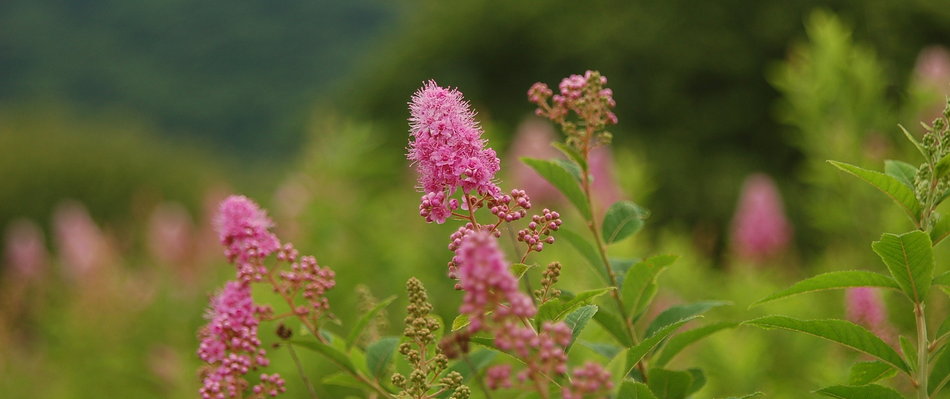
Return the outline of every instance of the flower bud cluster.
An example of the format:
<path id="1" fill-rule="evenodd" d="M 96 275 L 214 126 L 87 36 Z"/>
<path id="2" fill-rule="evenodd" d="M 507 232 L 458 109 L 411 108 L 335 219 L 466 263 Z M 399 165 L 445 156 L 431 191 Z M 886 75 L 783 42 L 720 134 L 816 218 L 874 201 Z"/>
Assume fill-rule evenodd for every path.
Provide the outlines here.
<path id="1" fill-rule="evenodd" d="M 311 315 L 318 316 L 329 311 L 329 302 L 325 296 L 326 292 L 335 286 L 335 272 L 328 268 L 321 268 L 313 256 L 301 256 L 289 242 L 283 246 L 277 255 L 277 259 L 290 265 L 289 270 L 283 270 L 278 274 L 282 283 L 276 288 L 283 291 L 288 297 L 293 298 L 299 293 L 307 301 L 307 305 L 299 305 L 294 310 L 295 314 L 302 317 Z"/>
<path id="2" fill-rule="evenodd" d="M 941 169 L 940 162 L 945 156 L 950 155 L 950 98 L 948 98 L 947 106 L 941 115 L 934 120 L 930 126 L 925 126 L 926 131 L 921 142 L 924 151 L 928 159 L 919 167 L 914 181 L 916 197 L 920 203 L 926 206 L 936 207 L 937 203 L 950 189 L 950 174 Z M 933 170 L 936 165 L 938 170 Z"/>
<path id="3" fill-rule="evenodd" d="M 446 392 L 453 392 L 451 398 L 462 399 L 467 399 L 471 393 L 468 387 L 462 385 L 463 376 L 457 372 L 450 372 L 440 379 L 438 384 L 433 384 L 435 377 L 440 375 L 448 368 L 448 357 L 442 353 L 441 344 L 434 349 L 434 355 L 429 352 L 435 340 L 435 333 L 441 326 L 436 317 L 430 315 L 432 307 L 424 287 L 420 281 L 413 277 L 407 281 L 407 288 L 409 299 L 405 321 L 404 335 L 410 341 L 400 344 L 399 349 L 400 354 L 406 358 L 412 368 L 408 377 L 398 373 L 393 374 L 391 381 L 393 385 L 402 390 L 401 395 L 406 397 L 417 398 L 429 397 L 429 391 L 434 387 Z"/>
<path id="4" fill-rule="evenodd" d="M 553 244 L 555 240 L 551 233 L 558 230 L 562 223 L 559 213 L 545 208 L 541 214 L 532 216 L 532 221 L 528 224 L 527 228 L 523 229 L 518 232 L 517 241 L 526 243 L 529 252 L 533 251 L 540 252 L 544 249 L 544 244 Z"/>
<path id="5" fill-rule="evenodd" d="M 451 216 L 453 211 L 459 208 L 459 201 L 455 199 L 446 200 L 446 196 L 443 190 L 438 192 L 430 192 L 422 196 L 419 207 L 419 212 L 420 216 L 424 217 L 427 222 L 434 222 L 441 224 Z"/>
<path id="6" fill-rule="evenodd" d="M 593 397 L 607 399 L 609 391 L 613 388 L 610 373 L 604 369 L 601 365 L 593 362 L 587 362 L 582 366 L 574 369 L 573 374 L 574 378 L 571 381 L 570 386 L 564 389 L 563 394 L 563 399 L 583 399 L 586 397 Z"/>
<path id="7" fill-rule="evenodd" d="M 518 380 L 523 382 L 546 376 L 560 375 L 567 372 L 567 356 L 564 350 L 570 343 L 572 335 L 569 327 L 563 322 L 545 322 L 540 331 L 536 333 L 532 328 L 520 325 L 515 321 L 509 321 L 495 331 L 495 344 L 500 349 L 513 354 L 526 363 L 526 368 L 518 373 Z"/>
<path id="8" fill-rule="evenodd" d="M 559 124 L 568 136 L 568 144 L 579 149 L 589 149 L 599 143 L 608 143 L 611 137 L 609 133 L 602 130 L 608 125 L 617 124 L 617 116 L 610 110 L 616 106 L 611 89 L 605 87 L 608 80 L 597 71 L 588 71 L 583 75 L 572 75 L 560 81 L 558 94 L 554 94 L 553 90 L 544 83 L 535 83 L 528 91 L 529 101 L 538 105 L 536 114 Z M 576 116 L 576 120 L 570 117 L 571 111 Z"/>
<path id="9" fill-rule="evenodd" d="M 530 199 L 524 190 L 513 189 L 510 194 L 503 195 L 491 198 L 488 202 L 488 206 L 491 213 L 499 218 L 499 221 L 510 222 L 524 218 L 527 214 L 527 210 L 531 208 L 531 204 Z"/>
<path id="10" fill-rule="evenodd" d="M 559 281 L 561 269 L 561 264 L 558 262 L 551 262 L 542 274 L 541 288 L 535 290 L 534 294 L 539 303 L 544 303 L 560 296 L 561 291 L 553 286 Z"/>
<path id="11" fill-rule="evenodd" d="M 512 367 L 506 363 L 488 368 L 486 372 L 485 381 L 486 384 L 489 389 L 495 390 L 503 388 L 511 388 L 512 384 L 510 379 Z"/>
<path id="12" fill-rule="evenodd" d="M 203 370 L 202 376 L 203 384 L 199 391 L 202 399 L 217 399 L 241 397 L 249 384 L 244 376 L 251 371 L 268 365 L 269 361 L 258 337 L 259 314 L 267 312 L 267 309 L 254 305 L 248 283 L 232 281 L 226 284 L 223 290 L 212 299 L 212 305 L 208 315 L 209 322 L 199 333 L 200 343 L 197 355 L 208 365 Z M 284 391 L 283 382 L 279 375 L 261 374 L 261 383 L 253 387 L 253 391 L 259 398 L 263 395 L 275 396 Z"/>

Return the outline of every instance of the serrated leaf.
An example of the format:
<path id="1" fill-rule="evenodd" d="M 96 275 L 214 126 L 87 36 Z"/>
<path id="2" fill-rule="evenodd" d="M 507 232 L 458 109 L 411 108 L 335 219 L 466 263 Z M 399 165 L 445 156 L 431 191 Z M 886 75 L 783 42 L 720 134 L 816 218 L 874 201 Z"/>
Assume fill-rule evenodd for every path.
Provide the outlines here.
<path id="1" fill-rule="evenodd" d="M 616 339 L 618 343 L 625 347 L 629 347 L 633 345 L 630 337 L 627 332 L 624 322 L 620 317 L 604 309 L 600 309 L 593 317 L 595 321 Z"/>
<path id="2" fill-rule="evenodd" d="M 766 316 L 741 323 L 748 324 L 768 329 L 779 328 L 809 334 L 835 342 L 875 357 L 888 363 L 909 374 L 910 369 L 898 353 L 878 337 L 864 328 L 848 321 L 834 319 L 814 320 L 800 320 L 784 316 Z"/>
<path id="3" fill-rule="evenodd" d="M 914 190 L 914 182 L 917 171 L 916 167 L 905 162 L 894 160 L 885 160 L 885 174 L 892 176 L 912 190 Z"/>
<path id="4" fill-rule="evenodd" d="M 768 302 L 783 298 L 800 294 L 833 289 L 838 289 L 854 287 L 876 287 L 889 288 L 900 290 L 900 288 L 894 279 L 889 276 L 873 272 L 857 270 L 839 271 L 820 274 L 810 278 L 797 282 L 790 287 L 772 294 L 750 305 L 750 308 Z"/>
<path id="5" fill-rule="evenodd" d="M 348 356 L 343 352 L 336 348 L 318 341 L 311 341 L 291 341 L 291 344 L 312 350 L 324 356 L 339 366 L 344 368 L 352 373 L 357 373 L 356 369 Z"/>
<path id="6" fill-rule="evenodd" d="M 884 193 L 897 203 L 905 212 L 916 226 L 919 222 L 919 216 L 921 211 L 921 207 L 915 196 L 914 191 L 893 177 L 882 173 L 865 169 L 845 163 L 834 161 L 827 161 L 834 166 L 865 181 Z"/>
<path id="7" fill-rule="evenodd" d="M 661 342 L 672 334 L 684 324 L 702 316 L 692 316 L 667 325 L 654 333 L 653 335 L 648 336 L 639 343 L 628 350 L 626 356 L 627 373 L 631 370 L 642 360 L 644 356 L 652 350 Z"/>
<path id="8" fill-rule="evenodd" d="M 611 258 L 610 261 L 611 268 L 614 272 L 617 279 L 618 286 L 622 287 L 624 283 L 624 279 L 629 269 L 637 263 L 642 260 L 640 259 Z"/>
<path id="9" fill-rule="evenodd" d="M 904 356 L 912 371 L 916 370 L 917 360 L 917 353 L 912 342 L 906 336 L 900 335 L 899 338 L 899 345 Z"/>
<path id="10" fill-rule="evenodd" d="M 590 220 L 592 216 L 587 199 L 572 172 L 559 163 L 554 161 L 545 160 L 522 157 L 521 160 L 549 182 L 568 198 L 571 203 L 578 209 L 586 220 Z"/>
<path id="11" fill-rule="evenodd" d="M 880 240 L 872 243 L 873 251 L 879 255 L 898 284 L 907 296 L 915 303 L 922 303 L 932 283 L 934 266 L 934 259 L 932 245 L 929 236 L 925 233 L 917 230 L 899 235 L 887 233 L 883 234 Z"/>
<path id="12" fill-rule="evenodd" d="M 850 385 L 866 385 L 884 379 L 888 378 L 896 374 L 896 370 L 889 364 L 879 361 L 866 361 L 864 362 L 859 362 L 853 365 L 850 371 L 849 382 Z"/>
<path id="13" fill-rule="evenodd" d="M 647 290 L 650 285 L 655 286 L 656 279 L 660 272 L 673 263 L 678 258 L 673 255 L 657 255 L 649 258 L 637 263 L 628 270 L 624 283 L 621 289 L 622 302 L 632 310 L 632 315 L 638 315 L 644 311 L 652 300 L 655 290 Z"/>
<path id="14" fill-rule="evenodd" d="M 950 286 L 950 272 L 945 272 L 935 277 L 934 278 L 932 284 L 937 285 Z"/>
<path id="15" fill-rule="evenodd" d="M 872 385 L 851 386 L 839 385 L 827 387 L 814 392 L 824 396 L 842 399 L 904 399 L 902 395 L 892 389 L 879 385 L 871 384 Z"/>
<path id="16" fill-rule="evenodd" d="M 630 201 L 624 200 L 620 200 L 611 205 L 605 214 L 602 225 L 602 235 L 606 244 L 614 243 L 635 233 L 641 229 L 643 225 L 643 221 L 648 217 L 649 213 L 643 208 Z"/>
<path id="17" fill-rule="evenodd" d="M 512 273 L 516 278 L 520 280 L 530 269 L 537 267 L 535 264 L 529 265 L 522 263 L 514 263 L 509 267 Z"/>
<path id="18" fill-rule="evenodd" d="M 611 359 L 619 353 L 622 348 L 618 346 L 611 344 L 595 342 L 590 342 L 582 340 L 579 343 L 584 346 L 607 359 Z"/>
<path id="19" fill-rule="evenodd" d="M 620 351 L 608 362 L 605 368 L 608 371 L 615 382 L 619 383 L 623 381 L 629 373 L 626 367 L 626 360 L 629 349 L 628 348 Z"/>
<path id="20" fill-rule="evenodd" d="M 684 399 L 689 393 L 693 381 L 693 377 L 691 373 L 686 371 L 676 371 L 657 368 L 651 368 L 648 373 L 648 385 L 651 391 L 660 398 L 667 399 Z"/>
<path id="21" fill-rule="evenodd" d="M 456 331 L 462 329 L 470 324 L 470 320 L 468 314 L 462 313 L 454 317 L 452 324 L 452 331 Z"/>
<path id="22" fill-rule="evenodd" d="M 950 318 L 945 318 L 939 327 L 935 336 L 937 340 L 941 339 L 950 334 Z"/>
<path id="23" fill-rule="evenodd" d="M 928 380 L 928 391 L 931 396 L 935 396 L 940 391 L 950 382 L 950 351 L 945 350 L 936 361 L 934 361 L 931 373 Z"/>
<path id="24" fill-rule="evenodd" d="M 646 384 L 629 380 L 625 380 L 620 386 L 615 399 L 657 399 L 657 398 Z"/>
<path id="25" fill-rule="evenodd" d="M 731 305 L 731 302 L 719 301 L 705 301 L 690 304 L 678 305 L 668 308 L 659 314 L 648 327 L 644 336 L 650 336 L 662 328 L 679 320 L 704 313 L 709 310 L 716 307 Z"/>
<path id="26" fill-rule="evenodd" d="M 605 283 L 609 283 L 609 279 L 604 268 L 603 262 L 595 249 L 584 237 L 573 231 L 565 228 L 561 228 L 558 235 L 569 243 L 585 258 L 592 269 Z"/>
<path id="27" fill-rule="evenodd" d="M 562 142 L 552 142 L 551 145 L 557 149 L 565 155 L 570 159 L 574 161 L 582 170 L 586 171 L 588 168 L 587 163 L 583 156 L 574 148 L 569 146 Z"/>
<path id="28" fill-rule="evenodd" d="M 399 343 L 399 338 L 395 337 L 384 337 L 366 347 L 366 364 L 369 371 L 376 379 L 381 379 L 393 357 L 396 347 Z"/>
<path id="29" fill-rule="evenodd" d="M 582 171 L 577 164 L 568 160 L 560 159 L 553 159 L 552 161 L 560 165 L 564 169 L 570 173 L 579 184 L 582 180 Z"/>
<path id="30" fill-rule="evenodd" d="M 585 327 L 589 320 L 597 313 L 598 309 L 597 305 L 587 305 L 579 308 L 567 315 L 564 320 L 568 327 L 570 327 L 572 332 L 572 339 L 565 351 L 568 351 L 580 333 Z"/>
<path id="31" fill-rule="evenodd" d="M 359 337 L 364 331 L 369 322 L 383 309 L 393 302 L 396 298 L 396 296 L 391 296 L 381 301 L 368 312 L 362 315 L 348 334 L 346 340 L 346 349 L 348 350 L 354 346 Z"/>
<path id="32" fill-rule="evenodd" d="M 677 354 L 689 345 L 716 332 L 726 329 L 735 327 L 739 324 L 735 322 L 719 322 L 691 330 L 682 332 L 671 338 L 667 342 L 663 350 L 653 363 L 659 367 L 663 367 Z"/>

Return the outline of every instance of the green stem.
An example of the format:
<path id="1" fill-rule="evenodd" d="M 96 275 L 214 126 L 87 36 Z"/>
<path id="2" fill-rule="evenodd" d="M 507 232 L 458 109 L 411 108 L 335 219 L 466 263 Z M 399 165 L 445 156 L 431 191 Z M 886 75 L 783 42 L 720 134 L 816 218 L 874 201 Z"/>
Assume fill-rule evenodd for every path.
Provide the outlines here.
<path id="1" fill-rule="evenodd" d="M 315 389 L 310 381 L 307 377 L 304 371 L 301 363 L 291 343 L 287 341 L 287 347 L 290 354 L 297 368 L 299 374 L 301 378 L 304 382 L 310 394 L 311 398 L 318 399 Z"/>
<path id="2" fill-rule="evenodd" d="M 921 303 L 916 303 L 914 309 L 917 328 L 918 361 L 917 370 L 918 376 L 917 380 L 919 384 L 917 399 L 928 399 L 928 356 L 929 354 L 926 321 L 924 311 L 924 305 Z"/>

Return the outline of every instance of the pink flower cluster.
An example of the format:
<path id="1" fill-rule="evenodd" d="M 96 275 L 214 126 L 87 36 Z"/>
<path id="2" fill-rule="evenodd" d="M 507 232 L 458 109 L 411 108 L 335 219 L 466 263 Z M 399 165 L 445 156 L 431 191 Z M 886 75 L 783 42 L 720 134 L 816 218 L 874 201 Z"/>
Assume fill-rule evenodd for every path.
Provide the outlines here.
<path id="1" fill-rule="evenodd" d="M 458 90 L 440 87 L 435 82 L 430 80 L 412 96 L 410 104 L 410 129 L 412 137 L 407 158 L 414 163 L 419 174 L 419 184 L 425 193 L 420 210 L 429 222 L 443 223 L 451 213 L 450 205 L 445 203 L 445 198 L 432 194 L 444 192 L 450 195 L 460 188 L 464 193 L 477 193 L 483 195 L 499 195 L 500 191 L 493 181 L 496 173 L 500 168 L 500 162 L 494 150 L 485 147 L 486 141 L 482 137 L 482 131 L 474 119 L 474 114 Z"/>
<path id="2" fill-rule="evenodd" d="M 517 375 L 520 381 L 524 381 L 539 375 L 553 376 L 567 373 L 567 356 L 564 350 L 570 343 L 572 336 L 570 328 L 563 322 L 545 322 L 542 326 L 541 331 L 536 333 L 532 328 L 521 325 L 517 321 L 509 319 L 499 328 L 495 332 L 495 343 L 499 349 L 513 353 L 526 363 L 528 367 Z"/>
<path id="3" fill-rule="evenodd" d="M 460 312 L 469 315 L 470 322 L 469 329 L 473 333 L 482 329 L 485 315 L 493 312 L 494 319 L 500 321 L 512 315 L 516 318 L 531 317 L 536 313 L 532 300 L 518 289 L 518 279 L 508 270 L 508 266 L 494 236 L 484 231 L 469 231 L 460 238 L 453 262 L 457 267 L 459 286 L 465 292 Z"/>
<path id="4" fill-rule="evenodd" d="M 733 222 L 732 241 L 738 255 L 745 259 L 756 261 L 766 260 L 778 254 L 788 246 L 791 239 L 791 226 L 785 216 L 780 193 L 771 178 L 762 174 L 756 174 L 747 178 L 743 186 L 741 195 Z"/>
<path id="5" fill-rule="evenodd" d="M 201 342 L 198 351 L 199 357 L 211 367 L 203 374 L 203 384 L 199 392 L 203 399 L 219 399 L 241 397 L 248 384 L 244 377 L 250 371 L 270 364 L 258 336 L 259 314 L 266 314 L 270 310 L 254 305 L 249 286 L 246 282 L 231 282 L 226 284 L 223 290 L 213 299 L 209 315 L 209 323 L 200 331 Z M 274 396 L 284 391 L 283 380 L 277 375 L 261 374 L 261 383 L 253 388 L 254 392 Z"/>
<path id="6" fill-rule="evenodd" d="M 262 259 L 280 248 L 280 243 L 276 236 L 268 230 L 273 227 L 273 222 L 257 204 L 243 196 L 230 196 L 221 203 L 214 222 L 221 244 L 225 246 L 225 254 L 229 260 L 237 265 L 239 278 L 243 281 L 252 282 L 261 281 L 263 275 L 267 273 L 267 269 L 262 265 Z"/>
<path id="7" fill-rule="evenodd" d="M 299 305 L 293 311 L 299 316 L 305 316 L 315 311 L 318 315 L 329 310 L 329 302 L 325 296 L 326 292 L 335 286 L 335 272 L 328 268 L 321 268 L 313 256 L 306 256 L 300 257 L 298 252 L 289 242 L 277 252 L 277 260 L 290 264 L 290 271 L 281 271 L 279 275 L 284 284 L 281 289 L 295 297 L 298 292 L 308 301 L 309 306 Z"/>
<path id="8" fill-rule="evenodd" d="M 564 123 L 570 111 L 574 112 L 588 124 L 599 127 L 617 123 L 617 117 L 610 109 L 616 106 L 611 89 L 605 87 L 607 78 L 594 71 L 587 70 L 583 76 L 575 74 L 563 79 L 558 86 L 559 94 L 555 94 L 546 84 L 539 82 L 532 85 L 528 92 L 529 101 L 539 105 L 536 115 L 548 118 L 558 123 Z M 549 106 L 548 102 L 549 98 L 553 101 Z"/>
<path id="9" fill-rule="evenodd" d="M 587 395 L 600 395 L 601 398 L 606 398 L 608 393 L 612 388 L 614 384 L 610 381 L 611 375 L 600 365 L 593 362 L 588 362 L 583 366 L 575 369 L 573 373 L 574 377 L 571 382 L 570 386 L 563 391 L 563 399 L 582 399 Z"/>

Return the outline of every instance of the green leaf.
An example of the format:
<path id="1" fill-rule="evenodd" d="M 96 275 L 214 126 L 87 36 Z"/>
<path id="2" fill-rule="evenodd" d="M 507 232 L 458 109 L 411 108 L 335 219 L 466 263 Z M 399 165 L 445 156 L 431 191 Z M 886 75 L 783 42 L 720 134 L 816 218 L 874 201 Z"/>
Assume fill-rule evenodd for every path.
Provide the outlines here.
<path id="1" fill-rule="evenodd" d="M 827 161 L 836 167 L 861 179 L 878 189 L 887 195 L 899 205 L 900 205 L 916 226 L 919 222 L 919 218 L 921 207 L 917 200 L 913 190 L 909 188 L 892 176 L 869 170 L 845 163 L 834 161 Z"/>
<path id="2" fill-rule="evenodd" d="M 839 271 L 820 274 L 810 278 L 797 282 L 790 287 L 772 294 L 750 305 L 750 308 L 768 302 L 795 295 L 825 290 L 846 288 L 853 287 L 877 287 L 890 288 L 898 290 L 901 289 L 894 280 L 889 276 L 867 271 L 855 270 L 849 271 Z"/>
<path id="3" fill-rule="evenodd" d="M 468 380 L 482 370 L 493 360 L 497 353 L 491 350 L 484 349 L 482 350 L 474 351 L 468 354 L 468 360 L 460 359 L 453 364 L 449 366 L 445 373 L 455 371 L 460 373 L 463 377 L 463 382 Z"/>
<path id="4" fill-rule="evenodd" d="M 567 197 L 570 201 L 581 213 L 586 220 L 592 219 L 592 214 L 586 197 L 573 174 L 560 163 L 552 161 L 522 157 L 521 160 L 558 189 L 562 193 Z"/>
<path id="5" fill-rule="evenodd" d="M 901 130 L 905 136 L 915 147 L 921 154 L 924 158 L 928 158 L 929 156 L 925 150 L 920 143 L 916 140 L 912 134 L 905 129 L 902 125 L 898 125 Z"/>
<path id="6" fill-rule="evenodd" d="M 892 176 L 912 190 L 915 190 L 914 182 L 917 171 L 916 167 L 910 164 L 901 161 L 893 160 L 885 160 L 885 174 Z"/>
<path id="7" fill-rule="evenodd" d="M 883 234 L 880 241 L 872 243 L 873 250 L 879 255 L 898 284 L 911 300 L 916 303 L 922 303 L 932 283 L 934 266 L 934 258 L 930 237 L 925 233 L 917 230 L 899 235 L 887 233 Z"/>
<path id="8" fill-rule="evenodd" d="M 366 349 L 366 365 L 371 374 L 377 379 L 381 379 L 393 357 L 396 347 L 399 343 L 399 338 L 395 337 L 385 337 L 369 345 Z"/>
<path id="9" fill-rule="evenodd" d="M 558 233 L 559 237 L 566 240 L 585 258 L 596 274 L 600 276 L 605 283 L 609 283 L 609 279 L 607 275 L 602 261 L 596 250 L 584 237 L 573 231 L 565 228 L 561 228 Z"/>
<path id="10" fill-rule="evenodd" d="M 568 351 L 580 333 L 585 327 L 589 320 L 597 313 L 598 309 L 597 305 L 587 305 L 579 308 L 567 315 L 564 320 L 567 325 L 571 328 L 572 334 L 572 339 L 565 351 Z"/>
<path id="11" fill-rule="evenodd" d="M 323 355 L 339 366 L 344 368 L 352 373 L 356 373 L 357 371 L 350 359 L 346 354 L 338 349 L 318 341 L 291 341 L 291 344 L 312 350 Z"/>
<path id="12" fill-rule="evenodd" d="M 539 326 L 543 321 L 558 321 L 563 319 L 582 306 L 590 304 L 592 300 L 609 292 L 615 288 L 609 287 L 583 291 L 577 294 L 565 303 L 559 298 L 554 299 L 547 302 L 540 306 L 536 320 Z"/>
<path id="13" fill-rule="evenodd" d="M 950 234 L 950 218 L 940 214 L 938 212 L 934 212 L 932 218 L 935 218 L 935 221 L 930 233 L 931 240 L 933 245 L 935 246 Z"/>
<path id="14" fill-rule="evenodd" d="M 605 309 L 601 309 L 594 315 L 593 319 L 602 327 L 616 339 L 618 343 L 625 347 L 629 347 L 633 345 L 626 329 L 625 324 L 621 318 L 615 314 L 610 312 Z"/>
<path id="15" fill-rule="evenodd" d="M 935 340 L 939 340 L 950 334 L 950 318 L 945 318 L 939 327 L 935 336 Z"/>
<path id="16" fill-rule="evenodd" d="M 658 255 L 644 260 L 636 264 L 627 271 L 621 291 L 622 302 L 632 310 L 632 315 L 638 315 L 644 311 L 652 300 L 655 293 L 656 279 L 660 272 L 673 263 L 678 257 L 674 255 Z"/>
<path id="17" fill-rule="evenodd" d="M 917 353 L 912 342 L 906 336 L 900 335 L 899 338 L 899 345 L 904 356 L 911 369 L 912 370 L 916 370 L 917 360 Z"/>
<path id="18" fill-rule="evenodd" d="M 522 263 L 515 263 L 510 266 L 511 273 L 516 276 L 516 278 L 520 280 L 527 272 L 529 270 L 538 266 L 535 264 L 529 265 Z"/>
<path id="19" fill-rule="evenodd" d="M 705 375 L 701 369 L 697 368 L 691 368 L 685 371 L 691 374 L 692 378 L 692 382 L 687 390 L 686 395 L 689 396 L 699 391 L 706 383 L 706 379 Z"/>
<path id="20" fill-rule="evenodd" d="M 644 336 L 650 336 L 665 326 L 688 317 L 701 314 L 713 308 L 717 307 L 730 305 L 730 302 L 720 301 L 705 301 L 695 303 L 682 305 L 678 305 L 668 308 L 658 315 L 648 327 Z"/>
<path id="21" fill-rule="evenodd" d="M 573 147 L 569 146 L 562 142 L 552 142 L 551 145 L 560 151 L 573 161 L 585 172 L 588 168 L 587 163 L 583 156 Z"/>
<path id="22" fill-rule="evenodd" d="M 629 380 L 625 380 L 620 386 L 615 399 L 657 399 L 657 398 L 646 384 Z"/>
<path id="23" fill-rule="evenodd" d="M 648 336 L 635 346 L 629 349 L 626 354 L 626 360 L 627 374 L 642 360 L 645 355 L 656 347 L 662 341 L 673 333 L 684 324 L 702 316 L 691 316 L 667 325 L 654 333 L 653 335 Z"/>
<path id="24" fill-rule="evenodd" d="M 602 225 L 602 235 L 606 244 L 614 243 L 635 233 L 641 229 L 643 225 L 643 220 L 647 218 L 650 214 L 646 210 L 630 201 L 622 200 L 612 204 L 605 214 Z"/>
<path id="25" fill-rule="evenodd" d="M 360 335 L 366 328 L 369 322 L 383 309 L 393 302 L 396 298 L 396 296 L 390 296 L 380 302 L 369 311 L 361 316 L 348 334 L 346 340 L 346 349 L 348 350 L 354 346 Z"/>
<path id="26" fill-rule="evenodd" d="M 938 161 L 935 166 L 935 175 L 937 178 L 941 178 L 947 175 L 948 172 L 950 172 L 950 154 L 947 154 Z"/>
<path id="27" fill-rule="evenodd" d="M 626 367 L 626 360 L 629 349 L 623 349 L 616 354 L 607 364 L 605 368 L 608 371 L 615 382 L 619 383 L 623 381 L 629 373 L 628 369 Z"/>
<path id="28" fill-rule="evenodd" d="M 719 322 L 683 332 L 669 339 L 660 355 L 655 359 L 653 364 L 659 367 L 663 367 L 677 354 L 689 345 L 701 339 L 721 330 L 735 327 L 739 324 L 735 322 Z"/>
<path id="29" fill-rule="evenodd" d="M 691 373 L 686 371 L 676 371 L 657 368 L 651 368 L 648 373 L 648 385 L 651 391 L 656 394 L 659 398 L 668 399 L 683 399 L 689 394 L 693 381 L 693 377 Z"/>
<path id="30" fill-rule="evenodd" d="M 590 342 L 582 340 L 579 343 L 584 346 L 607 359 L 611 359 L 619 353 L 621 349 L 620 347 L 612 344 L 596 342 Z"/>
<path id="31" fill-rule="evenodd" d="M 363 390 L 366 386 L 364 384 L 351 374 L 343 372 L 336 372 L 325 377 L 320 381 L 325 385 L 333 385 Z"/>
<path id="32" fill-rule="evenodd" d="M 950 286 L 950 272 L 944 272 L 934 278 L 932 283 L 933 285 L 937 285 Z"/>
<path id="33" fill-rule="evenodd" d="M 462 329 L 470 324 L 470 320 L 468 315 L 464 313 L 460 313 L 460 314 L 456 316 L 452 323 L 452 331 L 456 331 Z"/>
<path id="34" fill-rule="evenodd" d="M 749 399 L 761 396 L 764 396 L 764 393 L 760 392 L 756 392 L 749 394 L 738 397 L 734 397 L 736 396 L 725 398 L 726 399 Z"/>
<path id="35" fill-rule="evenodd" d="M 614 272 L 617 279 L 618 284 L 619 288 L 623 286 L 625 276 L 629 269 L 637 263 L 642 259 L 611 258 L 610 261 L 611 268 Z"/>
<path id="36" fill-rule="evenodd" d="M 574 178 L 576 182 L 580 183 L 582 180 L 582 174 L 583 172 L 576 163 L 567 160 L 561 159 L 555 159 L 551 161 L 556 163 L 569 172 Z"/>
<path id="37" fill-rule="evenodd" d="M 862 327 L 847 321 L 834 319 L 816 320 L 800 320 L 784 316 L 766 316 L 741 323 L 748 324 L 767 329 L 780 328 L 809 334 L 835 342 L 870 355 L 893 365 L 902 371 L 909 373 L 910 369 L 898 353 L 887 344 L 875 335 Z"/>
<path id="38" fill-rule="evenodd" d="M 937 393 L 945 387 L 950 381 L 950 351 L 945 350 L 933 364 L 932 370 L 928 382 L 928 391 L 930 395 L 935 397 Z"/>
<path id="39" fill-rule="evenodd" d="M 873 385 L 851 386 L 838 385 L 827 387 L 814 392 L 824 396 L 843 399 L 904 399 L 902 395 L 892 389 L 879 385 L 871 384 Z"/>
<path id="40" fill-rule="evenodd" d="M 853 365 L 850 371 L 849 382 L 850 385 L 867 385 L 879 380 L 885 379 L 891 377 L 896 374 L 896 370 L 889 364 L 879 361 L 867 361 L 863 362 L 859 362 Z"/>

